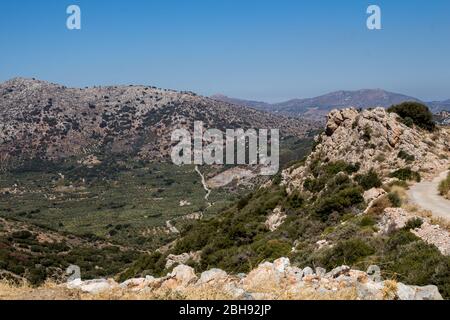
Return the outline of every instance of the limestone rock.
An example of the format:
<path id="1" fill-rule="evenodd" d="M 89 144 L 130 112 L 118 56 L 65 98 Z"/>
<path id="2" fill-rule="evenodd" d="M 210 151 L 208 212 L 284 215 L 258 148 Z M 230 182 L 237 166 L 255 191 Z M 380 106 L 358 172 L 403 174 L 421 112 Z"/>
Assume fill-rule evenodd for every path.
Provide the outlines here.
<path id="1" fill-rule="evenodd" d="M 215 281 L 226 279 L 228 275 L 227 274 L 226 272 L 220 269 L 212 269 L 202 273 L 199 280 L 198 280 L 197 284 L 203 284 Z"/>

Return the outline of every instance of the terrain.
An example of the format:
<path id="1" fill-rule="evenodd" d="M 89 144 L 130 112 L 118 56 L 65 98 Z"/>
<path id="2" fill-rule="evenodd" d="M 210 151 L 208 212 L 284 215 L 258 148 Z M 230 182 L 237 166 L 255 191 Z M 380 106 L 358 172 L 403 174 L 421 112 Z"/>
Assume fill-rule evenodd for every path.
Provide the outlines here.
<path id="1" fill-rule="evenodd" d="M 354 91 L 339 91 L 312 98 L 302 99 L 294 99 L 284 102 L 271 104 L 263 102 L 245 100 L 232 98 L 218 94 L 211 97 L 219 101 L 225 101 L 237 105 L 250 107 L 274 113 L 316 120 L 317 121 L 323 121 L 331 110 L 338 108 L 340 109 L 350 107 L 360 108 L 365 109 L 375 107 L 382 107 L 386 108 L 404 102 L 421 102 L 419 99 L 412 97 L 379 89 L 365 89 Z M 441 111 L 450 110 L 450 106 L 449 99 L 445 101 L 425 102 L 433 113 L 437 113 Z"/>
<path id="2" fill-rule="evenodd" d="M 410 189 L 409 193 L 411 200 L 422 208 L 428 210 L 434 214 L 435 216 L 450 220 L 450 200 L 444 198 L 439 192 L 439 184 L 448 176 L 449 172 L 448 171 L 444 171 L 436 177 L 430 181 L 424 181 L 415 185 Z"/>
<path id="3" fill-rule="evenodd" d="M 59 277 L 72 262 L 82 267 L 87 278 L 116 275 L 141 254 L 160 248 L 178 238 L 179 230 L 202 218 L 213 216 L 235 201 L 239 194 L 249 192 L 262 178 L 254 177 L 237 181 L 228 171 L 233 167 L 176 166 L 169 160 L 171 131 L 181 128 L 192 130 L 194 121 L 201 120 L 209 127 L 221 129 L 236 128 L 281 128 L 280 160 L 282 165 L 305 155 L 310 151 L 317 125 L 311 122 L 272 115 L 251 109 L 243 109 L 186 92 L 178 92 L 145 86 L 124 86 L 84 88 L 69 88 L 39 80 L 18 78 L 0 84 L 0 233 L 2 241 L 0 248 L 0 269 L 16 279 L 26 278 L 33 284 L 42 283 L 45 279 Z M 207 192 L 203 184 L 219 174 L 231 177 L 229 181 Z M 67 242 L 66 237 L 80 239 L 80 246 Z M 96 242 L 108 244 L 107 250 L 97 247 Z M 127 248 L 126 254 L 116 253 L 117 248 Z M 110 259 L 114 259 L 122 269 L 117 269 Z"/>
<path id="4" fill-rule="evenodd" d="M 276 116 L 249 108 L 242 109 L 228 103 L 217 101 L 188 92 L 181 92 L 145 86 L 126 86 L 81 88 L 69 88 L 39 80 L 15 78 L 0 85 L 0 168 L 4 169 L 26 165 L 28 160 L 59 160 L 74 157 L 79 161 L 87 165 L 94 165 L 111 156 L 125 154 L 137 160 L 156 160 L 167 159 L 172 146 L 171 133 L 176 129 L 186 129 L 193 131 L 193 121 L 203 121 L 205 127 L 222 130 L 240 128 L 244 129 L 253 128 L 262 129 L 279 128 L 283 137 L 294 136 L 300 138 L 308 136 L 312 130 L 317 129 L 315 124 L 307 121 Z"/>
<path id="5" fill-rule="evenodd" d="M 324 298 L 335 299 L 450 299 L 450 246 L 449 223 L 411 201 L 407 193 L 419 183 L 448 169 L 450 165 L 450 132 L 449 127 L 437 126 L 429 110 L 419 103 L 404 103 L 390 108 L 338 109 L 329 112 L 324 130 L 317 130 L 317 124 L 235 106 L 194 95 L 149 88 L 152 97 L 160 93 L 161 100 L 148 97 L 138 106 L 122 97 L 145 95 L 145 87 L 123 87 L 69 89 L 33 80 L 16 79 L 6 84 L 2 104 L 2 138 L 3 170 L 0 177 L 0 269 L 6 280 L 0 283 L 0 297 L 26 298 L 39 297 L 77 299 L 175 298 L 292 299 Z M 236 126 L 266 128 L 275 125 L 283 126 L 282 171 L 270 178 L 255 178 L 242 167 L 175 166 L 166 160 L 170 145 L 165 139 L 176 122 L 187 128 L 200 115 L 209 124 L 224 128 Z M 84 125 L 90 118 L 77 111 L 79 100 L 86 109 L 106 108 L 111 117 Z M 81 267 L 81 278 L 67 282 L 66 268 L 73 263 Z M 57 90 L 50 107 L 29 103 L 21 107 L 24 101 L 48 101 L 46 92 Z M 131 127 L 124 129 L 117 123 L 123 113 L 133 120 Z M 119 101 L 137 108 L 126 112 L 117 107 Z M 140 126 L 143 116 L 153 119 L 150 126 Z M 53 132 L 61 123 L 68 130 L 65 134 Z M 72 118 L 82 123 L 78 129 L 68 124 Z M 51 124 L 46 121 L 49 111 L 57 120 Z M 89 137 L 89 131 L 94 127 L 100 136 Z M 72 100 L 71 104 L 56 99 L 60 95 Z M 81 99 L 97 96 L 96 103 Z M 29 110 L 38 110 L 39 116 L 30 116 Z M 64 105 L 64 112 L 50 111 Z M 15 150 L 16 139 L 23 149 Z"/>

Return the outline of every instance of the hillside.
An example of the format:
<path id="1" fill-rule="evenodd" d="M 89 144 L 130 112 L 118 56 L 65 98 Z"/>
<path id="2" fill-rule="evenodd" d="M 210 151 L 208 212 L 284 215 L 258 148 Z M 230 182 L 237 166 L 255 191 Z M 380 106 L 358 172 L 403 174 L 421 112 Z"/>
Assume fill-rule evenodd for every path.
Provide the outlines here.
<path id="1" fill-rule="evenodd" d="M 71 88 L 36 80 L 18 78 L 6 82 L 0 85 L 0 167 L 12 165 L 16 166 L 27 159 L 56 160 L 74 156 L 84 161 L 97 161 L 94 157 L 102 159 L 111 155 L 123 154 L 146 160 L 164 159 L 169 155 L 171 132 L 175 129 L 187 128 L 193 131 L 193 121 L 203 121 L 206 128 L 216 128 L 220 130 L 239 128 L 279 128 L 283 136 L 294 136 L 300 138 L 307 136 L 311 129 L 317 128 L 314 124 L 306 121 L 281 117 L 247 108 L 242 109 L 228 103 L 221 102 L 188 92 L 179 92 L 144 86 L 131 86 L 97 87 L 81 89 Z"/>
<path id="2" fill-rule="evenodd" d="M 177 239 L 180 229 L 193 223 L 198 219 L 211 217 L 235 201 L 239 194 L 249 192 L 260 179 L 237 181 L 232 176 L 228 183 L 213 190 L 206 201 L 201 175 L 209 179 L 229 168 L 201 166 L 197 172 L 193 165 L 175 166 L 167 156 L 172 145 L 170 141 L 172 130 L 182 128 L 193 129 L 193 121 L 202 120 L 206 126 L 224 130 L 230 128 L 280 128 L 281 137 L 280 156 L 282 165 L 311 151 L 316 124 L 298 119 L 290 119 L 250 109 L 244 109 L 189 93 L 139 86 L 97 87 L 81 89 L 70 88 L 37 80 L 17 78 L 0 85 L 0 224 L 0 255 L 1 259 L 0 270 L 39 283 L 58 274 L 72 262 L 83 265 L 87 277 L 112 276 L 124 269 L 140 252 L 159 248 Z M 95 242 L 108 243 L 111 247 L 101 251 Z M 120 254 L 116 252 L 118 247 L 129 248 L 130 253 Z M 65 241 L 68 236 L 86 240 L 82 242 Z M 91 263 L 81 261 L 92 254 Z M 36 269 L 39 260 L 45 260 L 45 264 Z M 23 237 L 19 232 L 29 230 Z"/>
<path id="3" fill-rule="evenodd" d="M 300 161 L 265 186 L 244 197 L 237 203 L 214 218 L 204 220 L 181 231 L 181 238 L 172 247 L 137 262 L 122 275 L 121 280 L 144 275 L 163 276 L 174 264 L 167 261 L 187 264 L 200 273 L 214 267 L 233 274 L 250 271 L 260 263 L 287 256 L 294 266 L 302 269 L 311 266 L 332 270 L 344 264 L 359 270 L 365 270 L 371 265 L 380 265 L 382 278 L 401 281 L 406 284 L 423 286 L 434 284 L 445 298 L 450 298 L 448 267 L 450 263 L 450 240 L 448 223 L 435 219 L 428 213 L 412 204 L 405 194 L 409 186 L 448 167 L 450 163 L 449 130 L 442 128 L 430 133 L 417 127 L 407 127 L 397 115 L 388 113 L 382 108 L 360 112 L 354 109 L 337 110 L 330 113 L 326 132 L 319 138 L 312 154 L 304 161 Z M 379 153 L 384 153 L 383 160 Z"/>
<path id="4" fill-rule="evenodd" d="M 56 134 L 46 120 L 50 113 L 66 126 L 72 118 L 85 123 L 87 118 L 72 109 L 64 100 L 43 109 L 39 117 L 30 117 L 31 104 L 7 110 L 4 100 L 2 110 L 5 123 L 10 129 L 3 136 L 18 136 L 26 151 L 15 155 L 22 159 L 39 155 L 46 166 L 25 166 L 9 168 L 0 175 L 0 254 L 4 262 L 0 268 L 10 279 L 25 278 L 35 284 L 42 284 L 46 277 L 58 282 L 67 278 L 61 273 L 71 262 L 83 266 L 83 280 L 94 280 L 49 288 L 11 288 L 0 283 L 4 291 L 26 296 L 54 294 L 79 299 L 105 291 L 97 298 L 174 298 L 179 297 L 208 298 L 201 295 L 209 291 L 213 297 L 268 299 L 276 298 L 429 299 L 450 298 L 450 246 L 449 225 L 411 203 L 406 190 L 422 179 L 431 178 L 450 166 L 450 132 L 448 128 L 422 126 L 424 119 L 419 114 L 407 119 L 381 108 L 358 110 L 351 108 L 329 112 L 324 132 L 317 136 L 308 157 L 302 160 L 309 147 L 307 137 L 314 125 L 249 109 L 243 110 L 257 120 L 239 116 L 241 108 L 224 103 L 208 105 L 212 100 L 191 94 L 147 89 L 173 102 L 160 107 L 158 101 L 147 114 L 159 114 L 157 142 L 146 140 L 132 148 L 122 142 L 125 133 L 130 137 L 148 131 L 134 124 L 126 130 L 114 125 L 123 113 L 127 118 L 144 114 L 138 107 L 131 113 L 85 101 L 94 116 L 97 109 L 115 110 L 101 134 L 112 139 L 80 141 L 75 139 L 88 133 L 87 129 L 70 127 L 66 135 Z M 152 143 L 164 143 L 163 137 L 178 119 L 191 119 L 202 114 L 211 125 L 262 125 L 286 123 L 287 142 L 295 135 L 306 138 L 289 142 L 287 149 L 298 148 L 296 160 L 270 180 L 255 181 L 251 186 L 240 186 L 237 181 L 213 190 L 206 201 L 203 180 L 194 166 L 178 167 L 152 157 L 143 151 Z M 11 82 L 26 83 L 26 88 L 16 84 L 17 98 L 8 101 L 14 106 L 25 101 L 41 101 L 43 93 L 54 90 L 67 99 L 95 97 L 90 91 L 105 94 L 120 93 L 121 97 L 145 91 L 145 87 L 69 89 L 41 82 L 20 79 Z M 101 147 L 82 152 L 92 157 L 70 160 L 77 155 L 69 146 L 87 147 L 91 142 Z M 209 180 L 225 168 L 203 167 L 202 171 Z M 28 137 L 37 144 L 26 145 L 20 130 L 36 132 Z M 159 112 L 160 108 L 173 110 L 170 116 Z M 5 151 L 15 142 L 6 140 L 3 145 Z M 271 291 L 263 286 L 276 280 Z M 179 107 L 171 99 L 184 101 Z M 48 129 L 54 138 L 47 141 Z M 17 128 L 27 118 L 28 125 Z M 17 269 L 17 260 L 25 262 Z"/>

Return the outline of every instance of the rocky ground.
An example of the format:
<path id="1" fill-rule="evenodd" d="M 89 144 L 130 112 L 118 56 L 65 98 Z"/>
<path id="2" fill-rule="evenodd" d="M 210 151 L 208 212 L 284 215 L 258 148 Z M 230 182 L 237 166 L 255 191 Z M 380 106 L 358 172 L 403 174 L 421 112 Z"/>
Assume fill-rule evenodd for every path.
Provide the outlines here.
<path id="1" fill-rule="evenodd" d="M 247 300 L 272 300 L 276 299 L 291 300 L 316 299 L 351 300 L 441 300 L 442 298 L 436 286 L 419 287 L 407 285 L 390 280 L 383 280 L 380 275 L 380 270 L 378 266 L 370 266 L 367 272 L 352 270 L 346 266 L 342 266 L 328 272 L 321 268 L 312 269 L 308 267 L 303 269 L 291 266 L 288 258 L 281 258 L 271 263 L 267 262 L 260 265 L 248 274 L 230 275 L 219 269 L 212 269 L 197 276 L 191 267 L 184 265 L 177 265 L 170 274 L 162 278 L 155 278 L 151 277 L 130 279 L 120 284 L 111 279 L 82 281 L 78 279 L 62 285 L 48 285 L 39 289 L 4 287 L 0 291 L 0 298 L 15 299 L 224 299 Z"/>
<path id="2" fill-rule="evenodd" d="M 381 107 L 371 110 L 358 111 L 352 108 L 340 110 L 334 110 L 329 114 L 325 132 L 318 139 L 318 145 L 303 166 L 286 169 L 283 173 L 284 183 L 292 189 L 302 189 L 304 180 L 311 175 L 305 168 L 309 167 L 311 163 L 320 159 L 327 159 L 331 161 L 344 161 L 348 163 L 358 163 L 363 171 L 375 170 L 379 175 L 387 180 L 390 173 L 401 168 L 408 167 L 420 173 L 423 178 L 431 177 L 447 168 L 449 163 L 450 147 L 450 137 L 448 128 L 441 128 L 435 132 L 428 132 L 423 130 L 411 128 L 403 124 L 395 113 L 390 113 Z"/>

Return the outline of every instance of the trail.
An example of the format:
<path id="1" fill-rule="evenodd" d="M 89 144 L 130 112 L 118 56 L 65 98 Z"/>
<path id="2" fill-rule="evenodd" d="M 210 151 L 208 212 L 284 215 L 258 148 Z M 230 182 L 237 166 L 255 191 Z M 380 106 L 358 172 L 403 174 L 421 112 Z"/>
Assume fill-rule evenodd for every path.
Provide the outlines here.
<path id="1" fill-rule="evenodd" d="M 445 171 L 431 181 L 425 181 L 418 183 L 410 188 L 408 192 L 409 197 L 415 204 L 419 206 L 423 209 L 428 210 L 432 212 L 434 216 L 439 217 L 450 220 L 450 200 L 446 199 L 439 194 L 438 187 L 441 181 L 445 179 L 450 171 Z"/>
<path id="2" fill-rule="evenodd" d="M 195 166 L 195 171 L 200 175 L 201 179 L 201 180 L 203 187 L 207 193 L 205 196 L 205 200 L 208 201 L 209 195 L 210 197 L 211 190 L 209 189 L 204 176 L 199 169 L 198 166 Z M 211 203 L 209 203 L 209 208 L 211 205 Z"/>

